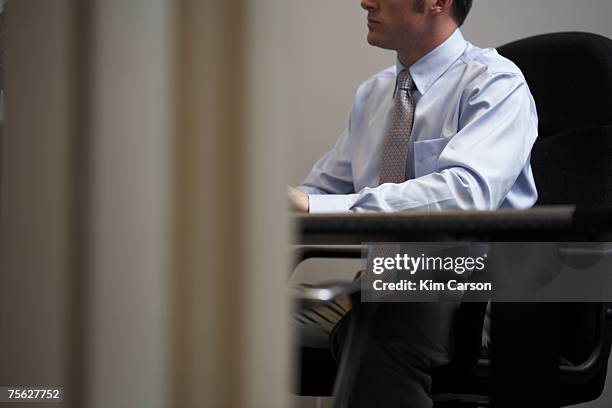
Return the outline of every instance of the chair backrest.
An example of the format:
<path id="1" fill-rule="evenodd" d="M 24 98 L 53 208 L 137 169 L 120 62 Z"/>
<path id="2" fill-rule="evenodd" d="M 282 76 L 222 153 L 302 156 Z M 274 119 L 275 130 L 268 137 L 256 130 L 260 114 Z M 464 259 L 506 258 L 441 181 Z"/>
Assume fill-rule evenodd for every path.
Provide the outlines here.
<path id="1" fill-rule="evenodd" d="M 542 35 L 521 40 L 499 47 L 499 53 L 516 63 L 524 74 L 537 106 L 539 122 L 539 137 L 532 152 L 532 165 L 539 194 L 538 205 L 569 204 L 595 206 L 612 205 L 612 40 L 599 35 L 579 32 L 567 32 Z"/>
<path id="2" fill-rule="evenodd" d="M 539 121 L 539 136 L 545 138 L 566 131 L 612 124 L 612 40 L 599 35 L 579 32 L 567 32 L 561 33 L 547 34 L 516 41 L 498 48 L 499 53 L 517 64 L 524 74 L 537 105 Z"/>

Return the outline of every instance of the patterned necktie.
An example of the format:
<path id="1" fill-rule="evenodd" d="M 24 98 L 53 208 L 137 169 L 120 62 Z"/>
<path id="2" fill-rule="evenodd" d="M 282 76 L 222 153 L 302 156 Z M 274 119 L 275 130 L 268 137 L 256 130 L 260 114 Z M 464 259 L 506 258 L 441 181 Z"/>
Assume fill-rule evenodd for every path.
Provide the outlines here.
<path id="1" fill-rule="evenodd" d="M 406 167 L 408 156 L 414 117 L 414 108 L 415 106 L 412 92 L 414 88 L 414 82 L 408 70 L 404 69 L 398 74 L 397 83 L 397 87 L 394 98 L 395 103 L 393 111 L 391 115 L 391 122 L 384 140 L 383 145 L 382 157 L 380 175 L 380 184 L 389 183 L 401 183 L 406 181 Z"/>
<path id="2" fill-rule="evenodd" d="M 413 126 L 415 104 L 412 93 L 414 86 L 414 82 L 408 70 L 404 69 L 397 76 L 397 86 L 394 97 L 394 105 L 389 126 L 383 142 L 379 184 L 390 183 L 401 183 L 406 181 L 406 170 L 409 151 L 411 134 Z M 401 245 L 393 243 L 379 243 L 370 248 L 367 261 L 368 265 L 367 272 L 362 278 L 364 287 L 371 288 L 374 281 L 382 277 L 371 274 L 373 258 L 392 258 L 401 253 Z M 383 279 L 389 282 L 397 281 L 397 271 L 390 271 L 385 274 Z M 368 291 L 365 295 L 371 298 L 372 294 Z M 376 293 L 372 297 L 377 298 Z"/>
<path id="3" fill-rule="evenodd" d="M 414 102 L 412 94 L 414 83 L 408 70 L 404 70 L 399 73 L 397 80 L 397 88 L 394 99 L 395 103 L 390 125 L 384 140 L 380 177 L 380 184 L 387 183 L 403 183 L 406 179 L 406 167 L 414 116 Z M 331 332 L 341 318 L 350 310 L 352 306 L 349 294 L 345 294 L 331 301 L 305 305 L 294 315 L 294 323 L 305 345 L 312 347 L 314 343 L 321 345 L 326 345 Z M 400 252 L 400 245 L 390 243 L 386 244 L 372 247 L 368 257 L 368 263 L 371 263 L 374 257 L 393 257 Z M 364 277 L 366 287 L 371 287 L 371 280 L 379 278 L 366 273 Z M 385 278 L 389 281 L 393 281 L 395 274 L 390 274 Z M 358 279 L 363 278 L 360 273 Z"/>

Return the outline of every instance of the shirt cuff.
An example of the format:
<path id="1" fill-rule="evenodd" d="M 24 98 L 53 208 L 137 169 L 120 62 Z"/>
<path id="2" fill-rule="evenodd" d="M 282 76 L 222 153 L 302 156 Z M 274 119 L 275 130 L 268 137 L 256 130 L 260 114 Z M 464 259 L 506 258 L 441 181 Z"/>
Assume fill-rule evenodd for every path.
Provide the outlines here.
<path id="1" fill-rule="evenodd" d="M 318 213 L 344 213 L 349 212 L 350 204 L 354 194 L 342 195 L 329 195 L 311 194 L 309 197 L 309 213 L 315 214 Z"/>

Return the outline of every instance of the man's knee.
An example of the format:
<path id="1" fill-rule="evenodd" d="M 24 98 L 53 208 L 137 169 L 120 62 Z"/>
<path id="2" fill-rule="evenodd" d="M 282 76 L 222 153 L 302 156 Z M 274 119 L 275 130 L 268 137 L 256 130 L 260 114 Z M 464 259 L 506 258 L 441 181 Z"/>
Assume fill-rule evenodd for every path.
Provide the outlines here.
<path id="1" fill-rule="evenodd" d="M 431 378 L 419 359 L 413 358 L 406 352 L 405 344 L 388 342 L 371 339 L 361 357 L 360 365 L 356 367 L 355 380 L 352 388 L 349 407 L 353 408 L 378 406 L 427 408 L 432 406 L 432 401 L 428 394 L 431 388 Z"/>

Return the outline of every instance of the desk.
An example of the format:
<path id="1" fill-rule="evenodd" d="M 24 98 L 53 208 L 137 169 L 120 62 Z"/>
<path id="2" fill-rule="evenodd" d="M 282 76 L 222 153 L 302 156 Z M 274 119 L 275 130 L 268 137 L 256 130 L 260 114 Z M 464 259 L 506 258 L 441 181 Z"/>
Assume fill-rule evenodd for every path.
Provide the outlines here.
<path id="1" fill-rule="evenodd" d="M 293 215 L 297 230 L 294 243 L 304 245 L 352 245 L 367 242 L 406 242 L 459 240 L 482 241 L 516 241 L 525 242 L 548 241 L 554 242 L 563 241 L 583 242 L 594 241 L 609 241 L 612 237 L 612 209 L 590 208 L 577 208 L 572 206 L 534 208 L 527 210 L 470 211 L 386 213 L 366 213 L 315 215 Z M 508 304 L 500 303 L 493 306 L 493 321 L 497 316 L 506 322 L 492 333 L 494 344 L 491 393 L 498 406 L 512 406 L 517 404 L 517 387 L 522 387 L 520 394 L 535 393 L 532 403 L 540 407 L 554 406 L 558 403 L 551 396 L 560 395 L 559 344 L 560 304 Z M 511 381 L 520 379 L 520 385 Z"/>
<path id="2" fill-rule="evenodd" d="M 561 241 L 565 240 L 582 241 L 604 240 L 612 235 L 612 209 L 599 209 L 577 208 L 573 206 L 560 206 L 558 207 L 542 207 L 525 210 L 472 211 L 416 212 L 394 213 L 362 213 L 319 215 L 293 215 L 294 221 L 297 227 L 296 244 L 311 245 L 315 244 L 336 245 L 360 244 L 364 242 L 423 241 L 434 241 L 450 237 L 460 239 L 473 238 L 477 240 L 500 241 Z"/>

